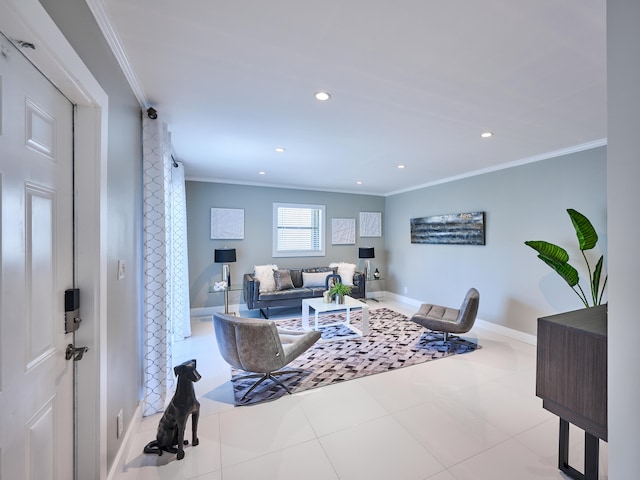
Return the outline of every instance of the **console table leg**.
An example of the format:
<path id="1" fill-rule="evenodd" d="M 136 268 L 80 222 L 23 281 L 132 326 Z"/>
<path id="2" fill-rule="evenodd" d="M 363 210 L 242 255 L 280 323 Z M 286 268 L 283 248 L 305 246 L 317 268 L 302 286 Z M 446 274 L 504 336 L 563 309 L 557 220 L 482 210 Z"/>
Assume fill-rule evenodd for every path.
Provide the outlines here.
<path id="1" fill-rule="evenodd" d="M 585 480 L 598 480 L 599 460 L 599 439 L 585 431 L 585 456 L 584 461 L 585 467 Z"/>
<path id="2" fill-rule="evenodd" d="M 568 463 L 569 441 L 569 422 L 561 418 L 560 417 L 559 434 L 559 447 L 558 468 L 562 471 L 566 472 L 569 467 Z"/>
<path id="3" fill-rule="evenodd" d="M 599 467 L 599 438 L 590 434 L 585 431 L 584 475 L 569 465 L 569 422 L 560 417 L 559 436 L 559 449 L 558 468 L 572 478 L 578 480 L 597 480 Z"/>

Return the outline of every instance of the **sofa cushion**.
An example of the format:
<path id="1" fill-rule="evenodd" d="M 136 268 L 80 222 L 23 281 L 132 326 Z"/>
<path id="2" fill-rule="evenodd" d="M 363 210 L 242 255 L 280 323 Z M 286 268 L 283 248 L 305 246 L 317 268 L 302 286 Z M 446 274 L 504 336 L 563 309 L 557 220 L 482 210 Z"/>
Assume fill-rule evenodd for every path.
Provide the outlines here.
<path id="1" fill-rule="evenodd" d="M 273 272 L 278 269 L 277 265 L 273 264 L 274 265 L 256 265 L 254 268 L 254 275 L 260 283 L 259 290 L 260 293 L 272 291 L 276 291 L 275 281 Z"/>
<path id="2" fill-rule="evenodd" d="M 289 270 L 274 270 L 273 273 L 275 285 L 277 291 L 293 289 L 294 287 L 292 280 L 291 275 Z"/>
<path id="3" fill-rule="evenodd" d="M 267 292 L 259 295 L 259 301 L 273 301 L 275 302 L 280 301 L 301 298 L 299 299 L 309 298 L 317 296 L 315 290 L 317 289 L 309 288 L 295 288 L 293 289 Z"/>
<path id="4" fill-rule="evenodd" d="M 343 262 L 337 263 L 331 263 L 330 267 L 337 269 L 337 273 L 340 275 L 343 284 L 349 286 L 353 286 L 353 278 L 355 274 L 356 269 L 356 265 L 351 263 Z"/>
<path id="5" fill-rule="evenodd" d="M 303 285 L 305 288 L 320 287 L 325 287 L 326 277 L 332 272 L 312 272 L 302 271 L 303 281 Z"/>

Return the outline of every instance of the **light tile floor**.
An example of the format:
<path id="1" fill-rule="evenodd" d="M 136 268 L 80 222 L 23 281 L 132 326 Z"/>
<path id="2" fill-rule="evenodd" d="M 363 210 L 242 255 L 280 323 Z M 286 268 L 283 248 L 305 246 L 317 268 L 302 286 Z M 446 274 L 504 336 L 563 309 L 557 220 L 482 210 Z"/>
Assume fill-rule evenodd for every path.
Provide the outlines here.
<path id="1" fill-rule="evenodd" d="M 196 357 L 202 380 L 195 384 L 201 407 L 199 430 L 200 446 L 186 448 L 186 457 L 181 461 L 166 453 L 160 457 L 142 454 L 144 445 L 153 439 L 160 415 L 145 418 L 134 438 L 123 469 L 113 480 L 242 480 L 249 479 L 362 480 L 416 479 L 443 480 L 536 480 L 568 478 L 557 469 L 558 418 L 542 408 L 542 401 L 535 396 L 535 347 L 477 327 L 464 337 L 479 342 L 482 348 L 470 354 L 455 356 L 281 398 L 275 401 L 253 406 L 234 407 L 229 368 L 218 353 L 210 318 L 193 318 L 192 337 L 177 344 L 174 350 L 175 364 Z M 571 426 L 570 463 L 582 472 L 583 432 Z M 416 309 L 411 306 L 383 301 L 369 308 L 388 307 L 410 316 Z M 600 479 L 607 479 L 607 443 L 600 442 Z"/>

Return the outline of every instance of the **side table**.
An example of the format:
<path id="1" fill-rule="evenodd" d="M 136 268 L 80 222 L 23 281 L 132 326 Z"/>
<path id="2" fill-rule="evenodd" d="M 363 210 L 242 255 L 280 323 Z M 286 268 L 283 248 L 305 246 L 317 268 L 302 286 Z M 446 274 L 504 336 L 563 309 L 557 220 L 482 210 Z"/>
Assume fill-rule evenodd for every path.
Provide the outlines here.
<path id="1" fill-rule="evenodd" d="M 210 287 L 209 292 L 210 294 L 215 293 L 224 293 L 224 314 L 231 314 L 235 315 L 235 312 L 229 312 L 229 292 L 242 291 L 243 287 L 242 285 L 235 285 L 231 284 L 233 285 L 223 288 L 225 289 L 216 290 L 212 287 Z"/>
<path id="2" fill-rule="evenodd" d="M 381 277 L 376 278 L 372 276 L 371 278 L 367 278 L 365 282 L 365 295 L 363 300 L 365 301 L 367 300 L 371 300 L 379 303 L 379 300 L 373 297 L 367 298 L 367 294 L 369 291 L 369 287 L 368 289 L 367 284 L 370 282 L 379 282 L 385 280 Z"/>

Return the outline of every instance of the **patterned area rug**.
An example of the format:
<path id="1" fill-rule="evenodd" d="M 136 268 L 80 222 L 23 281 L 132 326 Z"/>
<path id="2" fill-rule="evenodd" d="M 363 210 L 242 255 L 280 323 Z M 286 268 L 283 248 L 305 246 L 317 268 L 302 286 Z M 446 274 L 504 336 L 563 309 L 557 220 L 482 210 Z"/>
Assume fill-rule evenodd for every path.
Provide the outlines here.
<path id="1" fill-rule="evenodd" d="M 442 335 L 431 332 L 409 320 L 406 316 L 385 308 L 370 310 L 369 316 L 370 334 L 365 337 L 353 337 L 353 332 L 345 326 L 321 326 L 343 320 L 344 314 L 340 313 L 324 315 L 319 318 L 319 327 L 323 338 L 303 354 L 288 365 L 285 369 L 304 369 L 303 373 L 279 376 L 280 380 L 294 393 L 407 366 L 413 365 L 448 356 L 470 352 L 481 347 L 463 339 L 457 339 L 453 350 L 449 352 L 441 352 L 433 342 L 442 339 Z M 242 398 L 257 378 L 241 379 L 247 372 L 232 368 L 232 380 L 236 405 L 248 405 L 276 399 L 288 393 L 283 388 L 271 380 L 267 380 L 258 386 L 243 402 Z M 279 327 L 301 331 L 301 319 L 275 321 Z M 351 324 L 361 329 L 361 311 L 351 311 Z"/>

